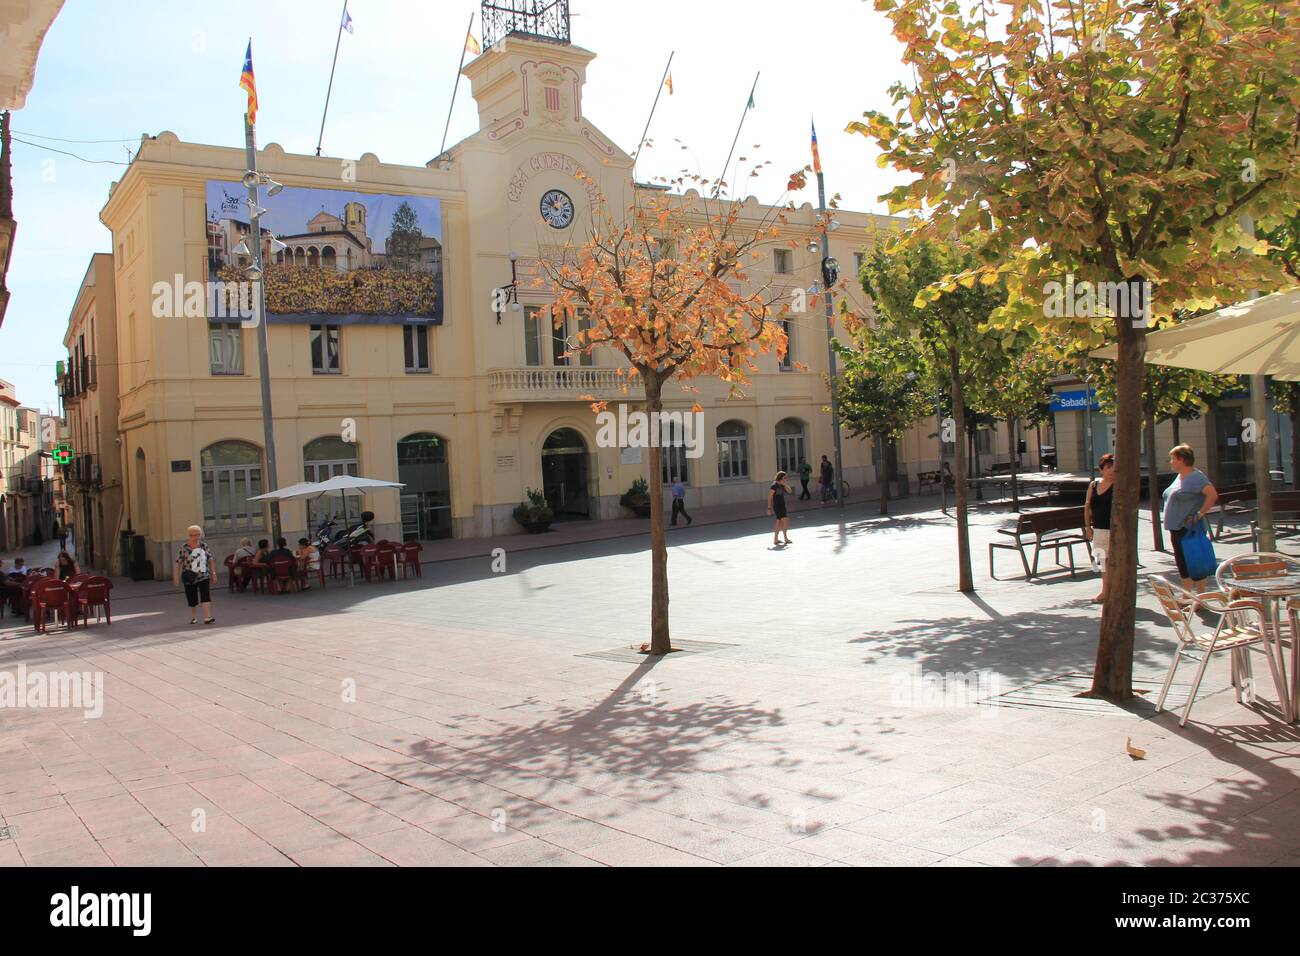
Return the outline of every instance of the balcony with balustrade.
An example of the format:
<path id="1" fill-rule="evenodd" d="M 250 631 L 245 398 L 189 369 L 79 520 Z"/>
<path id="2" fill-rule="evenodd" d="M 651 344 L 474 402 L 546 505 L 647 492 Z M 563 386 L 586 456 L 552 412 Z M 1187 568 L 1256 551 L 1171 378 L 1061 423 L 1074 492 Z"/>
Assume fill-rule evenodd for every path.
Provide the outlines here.
<path id="1" fill-rule="evenodd" d="M 645 400 L 644 384 L 636 377 L 629 377 L 624 370 L 614 368 L 538 366 L 537 367 L 489 369 L 489 394 L 492 401 L 502 403 L 541 402 L 568 402 L 588 400 Z"/>

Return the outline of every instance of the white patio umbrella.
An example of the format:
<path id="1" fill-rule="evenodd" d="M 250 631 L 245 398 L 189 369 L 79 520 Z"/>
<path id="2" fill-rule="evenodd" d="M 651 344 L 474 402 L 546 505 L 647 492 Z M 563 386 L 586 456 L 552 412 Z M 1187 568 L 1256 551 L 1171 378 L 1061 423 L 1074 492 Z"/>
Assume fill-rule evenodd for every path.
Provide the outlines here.
<path id="1" fill-rule="evenodd" d="M 1225 374 L 1266 375 L 1289 381 L 1300 380 L 1300 289 L 1272 294 L 1232 305 L 1172 327 L 1148 334 L 1146 361 L 1151 364 L 1173 366 Z M 1111 345 L 1090 353 L 1092 358 L 1117 359 L 1117 346 Z"/>
<path id="2" fill-rule="evenodd" d="M 252 497 L 248 500 L 290 500 L 307 497 L 312 497 L 319 492 L 313 490 L 318 487 L 318 483 L 310 482 L 300 482 L 260 495 Z"/>
<path id="3" fill-rule="evenodd" d="M 1271 294 L 1231 305 L 1172 327 L 1150 333 L 1147 337 L 1146 363 L 1179 367 L 1225 374 L 1262 375 L 1288 381 L 1300 381 L 1300 289 Z M 1255 482 L 1261 510 L 1260 530 L 1271 540 L 1273 530 L 1270 482 L 1267 474 Z M 1112 345 L 1091 352 L 1090 357 L 1113 360 L 1117 358 L 1117 346 Z"/>
<path id="4" fill-rule="evenodd" d="M 253 497 L 248 500 L 287 500 L 312 499 L 324 496 L 341 497 L 348 495 L 361 495 L 373 490 L 404 487 L 403 483 L 346 475 L 339 475 L 322 482 L 301 482 Z"/>

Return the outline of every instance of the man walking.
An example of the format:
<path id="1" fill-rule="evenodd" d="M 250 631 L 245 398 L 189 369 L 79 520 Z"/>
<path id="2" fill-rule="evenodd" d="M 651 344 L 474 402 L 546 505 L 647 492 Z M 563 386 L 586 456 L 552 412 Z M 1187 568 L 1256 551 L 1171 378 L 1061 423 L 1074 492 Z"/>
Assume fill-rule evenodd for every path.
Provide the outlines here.
<path id="1" fill-rule="evenodd" d="M 808 485 L 811 478 L 812 470 L 811 466 L 805 459 L 801 458 L 799 463 L 798 472 L 799 478 L 802 488 L 797 500 L 810 500 L 811 496 Z"/>
<path id="2" fill-rule="evenodd" d="M 672 486 L 672 498 L 671 525 L 676 526 L 679 512 L 686 519 L 688 526 L 694 522 L 686 510 L 684 500 L 686 490 L 683 480 L 679 477 Z"/>
<path id="3" fill-rule="evenodd" d="M 834 494 L 834 468 L 826 455 L 822 455 L 820 465 L 820 476 L 819 480 L 821 488 L 821 502 L 824 507 L 828 501 Z"/>

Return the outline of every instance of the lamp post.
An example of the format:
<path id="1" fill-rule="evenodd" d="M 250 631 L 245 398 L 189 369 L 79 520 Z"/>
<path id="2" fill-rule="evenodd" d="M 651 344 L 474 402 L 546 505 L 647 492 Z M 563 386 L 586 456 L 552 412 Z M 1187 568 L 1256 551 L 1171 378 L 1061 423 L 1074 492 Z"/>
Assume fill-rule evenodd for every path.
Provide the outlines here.
<path id="1" fill-rule="evenodd" d="M 252 268 L 245 274 L 255 287 L 255 313 L 253 318 L 257 329 L 259 370 L 266 463 L 265 490 L 270 493 L 278 489 L 267 339 L 263 264 L 260 225 L 259 185 L 262 180 L 257 171 L 255 131 L 246 114 L 245 119 L 247 169 L 243 180 L 248 192 Z M 271 500 L 270 505 L 272 541 L 277 544 L 282 535 L 279 501 Z"/>

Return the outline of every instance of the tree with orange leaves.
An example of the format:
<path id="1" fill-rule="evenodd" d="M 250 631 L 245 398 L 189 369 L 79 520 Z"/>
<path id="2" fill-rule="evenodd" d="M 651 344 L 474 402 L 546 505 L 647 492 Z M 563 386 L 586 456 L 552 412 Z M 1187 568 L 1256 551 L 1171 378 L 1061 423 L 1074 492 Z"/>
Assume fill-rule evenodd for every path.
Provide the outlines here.
<path id="1" fill-rule="evenodd" d="M 586 353 L 602 348 L 614 348 L 627 359 L 627 381 L 641 379 L 652 424 L 660 421 L 665 385 L 707 376 L 717 378 L 738 391 L 748 384 L 757 354 L 774 350 L 783 355 L 788 343 L 778 321 L 785 311 L 768 288 L 748 289 L 747 263 L 762 257 L 761 247 L 776 240 L 785 215 L 768 207 L 759 222 L 745 219 L 743 203 L 705 203 L 696 195 L 667 193 L 640 200 L 616 216 L 601 198 L 588 239 L 567 250 L 563 261 L 541 260 L 542 280 L 554 297 L 549 312 L 558 329 L 577 313 L 587 317 L 571 346 L 573 352 Z M 652 568 L 651 655 L 664 655 L 672 650 L 669 630 L 667 556 L 664 518 L 661 442 L 651 441 L 649 451 Z"/>

